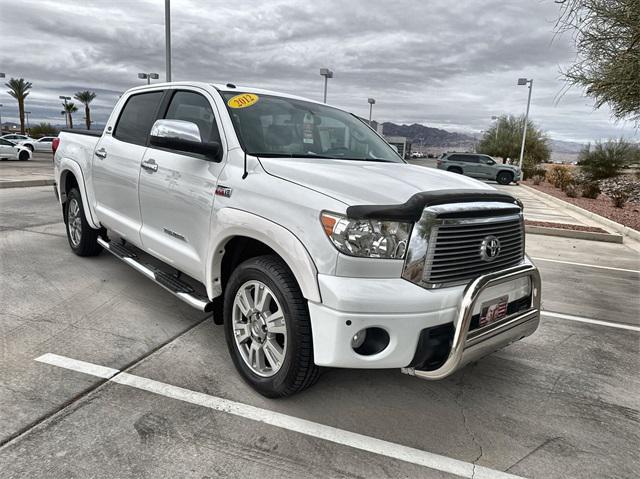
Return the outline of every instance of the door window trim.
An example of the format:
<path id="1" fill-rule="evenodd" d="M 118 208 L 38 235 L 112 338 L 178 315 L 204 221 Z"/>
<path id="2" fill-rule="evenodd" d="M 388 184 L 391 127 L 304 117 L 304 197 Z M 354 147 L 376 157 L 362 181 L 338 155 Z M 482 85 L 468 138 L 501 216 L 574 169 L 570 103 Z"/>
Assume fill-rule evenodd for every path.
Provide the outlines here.
<path id="1" fill-rule="evenodd" d="M 111 134 L 113 138 L 124 143 L 145 147 L 149 147 L 149 133 L 147 133 L 146 138 L 143 144 L 136 143 L 129 141 L 127 141 L 117 137 L 117 130 L 123 114 L 130 100 L 135 97 L 146 94 L 156 93 L 161 92 L 162 96 L 153 116 L 152 126 L 158 118 L 158 115 L 160 111 L 167 94 L 167 89 L 155 89 L 153 90 L 146 90 L 139 92 L 132 93 L 125 101 L 119 113 Z"/>
<path id="2" fill-rule="evenodd" d="M 218 130 L 218 136 L 222 151 L 222 160 L 219 162 L 222 163 L 225 157 L 226 147 L 226 141 L 223 139 L 224 133 L 221 127 L 220 116 L 215 103 L 212 98 L 207 98 L 206 92 L 181 86 L 165 90 L 165 95 L 162 100 L 154 122 L 160 119 L 165 119 L 167 113 L 173 98 L 178 92 L 187 92 L 199 95 L 207 101 L 214 117 L 216 129 Z M 212 161 L 200 154 L 176 150 L 169 148 L 161 147 L 150 144 L 150 135 L 147 135 L 147 147 L 151 149 L 168 152 L 179 155 L 187 156 L 204 161 Z"/>

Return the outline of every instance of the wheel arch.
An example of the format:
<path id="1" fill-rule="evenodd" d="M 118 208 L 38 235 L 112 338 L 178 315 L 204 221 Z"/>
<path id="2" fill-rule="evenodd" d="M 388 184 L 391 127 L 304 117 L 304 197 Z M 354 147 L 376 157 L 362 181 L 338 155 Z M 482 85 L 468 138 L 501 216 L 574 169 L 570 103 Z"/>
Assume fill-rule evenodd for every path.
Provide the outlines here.
<path id="1" fill-rule="evenodd" d="M 320 294 L 317 278 L 317 269 L 307 250 L 299 239 L 291 232 L 285 228 L 262 217 L 240 210 L 226 208 L 217 212 L 211 237 L 212 241 L 209 250 L 208 267 L 205 273 L 207 292 L 211 299 L 220 296 L 234 267 L 249 258 L 266 254 L 274 254 L 280 257 L 292 272 L 305 298 L 311 301 L 320 302 Z"/>
<path id="2" fill-rule="evenodd" d="M 77 186 L 80 192 L 84 206 L 85 216 L 86 220 L 92 228 L 100 228 L 99 222 L 95 221 L 92 215 L 91 208 L 89 203 L 83 174 L 81 168 L 74 160 L 64 159 L 61 162 L 59 171 L 60 171 L 57 184 L 60 202 L 64 213 L 64 206 L 66 202 L 67 194 L 72 187 Z"/>

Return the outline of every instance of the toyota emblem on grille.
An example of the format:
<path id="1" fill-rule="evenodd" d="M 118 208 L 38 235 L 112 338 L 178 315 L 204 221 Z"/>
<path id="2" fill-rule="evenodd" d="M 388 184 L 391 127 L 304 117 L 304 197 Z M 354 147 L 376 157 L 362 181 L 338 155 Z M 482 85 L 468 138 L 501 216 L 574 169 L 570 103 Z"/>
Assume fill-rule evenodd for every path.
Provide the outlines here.
<path id="1" fill-rule="evenodd" d="M 481 244 L 480 252 L 482 260 L 489 262 L 495 260 L 499 255 L 501 248 L 500 242 L 498 238 L 492 235 L 487 235 L 483 240 Z"/>

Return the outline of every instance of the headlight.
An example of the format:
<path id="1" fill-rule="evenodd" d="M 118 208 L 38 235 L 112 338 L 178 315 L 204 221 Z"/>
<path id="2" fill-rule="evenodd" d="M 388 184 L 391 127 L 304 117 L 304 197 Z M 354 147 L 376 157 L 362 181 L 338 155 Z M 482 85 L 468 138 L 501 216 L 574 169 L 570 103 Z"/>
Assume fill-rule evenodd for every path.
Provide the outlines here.
<path id="1" fill-rule="evenodd" d="M 403 259 L 406 252 L 408 239 L 412 224 L 392 221 L 350 219 L 339 214 L 323 212 L 320 216 L 324 230 L 330 240 L 339 251 L 350 256 L 392 259 Z"/>

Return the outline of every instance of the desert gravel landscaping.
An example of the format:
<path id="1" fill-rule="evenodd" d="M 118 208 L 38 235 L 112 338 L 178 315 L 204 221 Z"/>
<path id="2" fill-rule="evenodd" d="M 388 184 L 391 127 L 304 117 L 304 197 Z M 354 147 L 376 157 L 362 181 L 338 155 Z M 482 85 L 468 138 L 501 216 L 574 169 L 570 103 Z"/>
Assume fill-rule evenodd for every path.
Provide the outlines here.
<path id="1" fill-rule="evenodd" d="M 640 203 L 634 202 L 629 202 L 622 208 L 618 208 L 614 207 L 611 201 L 606 195 L 602 194 L 597 199 L 592 199 L 581 197 L 573 198 L 569 197 L 561 190 L 544 181 L 538 185 L 528 180 L 521 182 L 527 186 L 543 192 L 584 209 L 636 230 L 640 232 Z"/>

